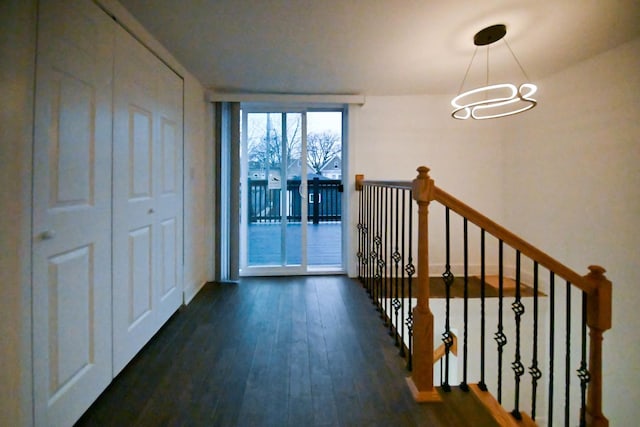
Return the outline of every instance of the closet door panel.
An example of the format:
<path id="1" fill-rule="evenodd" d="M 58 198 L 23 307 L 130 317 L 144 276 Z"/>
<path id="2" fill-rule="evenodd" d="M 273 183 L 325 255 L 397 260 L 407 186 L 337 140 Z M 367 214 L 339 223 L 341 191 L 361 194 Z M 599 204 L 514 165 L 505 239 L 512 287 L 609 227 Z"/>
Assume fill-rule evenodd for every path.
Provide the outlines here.
<path id="1" fill-rule="evenodd" d="M 158 78 L 163 89 L 159 96 L 158 108 L 160 157 L 157 171 L 158 175 L 158 184 L 157 208 L 160 221 L 160 242 L 159 249 L 160 255 L 158 272 L 162 275 L 159 280 L 160 287 L 158 304 L 159 320 L 162 324 L 172 315 L 182 302 L 183 294 L 182 288 L 183 264 L 182 258 L 183 242 L 182 219 L 183 211 L 182 184 L 183 168 L 183 145 L 182 122 L 183 106 L 182 102 L 183 80 L 166 67 L 158 68 Z"/>
<path id="2" fill-rule="evenodd" d="M 114 123 L 113 202 L 113 245 L 114 249 L 113 264 L 113 315 L 114 377 L 156 332 L 156 322 L 154 318 L 154 283 L 157 278 L 154 271 L 154 251 L 156 228 L 155 201 L 155 177 L 154 170 L 157 159 L 155 137 L 156 129 L 155 106 L 158 88 L 158 84 L 155 72 L 156 60 L 150 52 L 141 45 L 123 29 L 118 28 L 116 32 L 114 78 Z"/>
<path id="3" fill-rule="evenodd" d="M 71 425 L 89 407 L 111 380 L 112 363 L 111 336 L 111 131 L 112 69 L 114 22 L 90 1 L 40 1 L 37 63 L 34 153 L 33 246 L 33 337 L 34 359 L 34 412 L 36 425 Z"/>
<path id="4" fill-rule="evenodd" d="M 181 267 L 182 163 L 182 80 L 172 72 L 148 50 L 122 29 L 117 29 L 115 46 L 114 135 L 113 191 L 114 195 L 113 227 L 114 263 L 113 307 L 114 347 L 114 376 L 118 373 L 149 340 L 182 303 Z M 173 75 L 173 81 L 166 76 Z"/>

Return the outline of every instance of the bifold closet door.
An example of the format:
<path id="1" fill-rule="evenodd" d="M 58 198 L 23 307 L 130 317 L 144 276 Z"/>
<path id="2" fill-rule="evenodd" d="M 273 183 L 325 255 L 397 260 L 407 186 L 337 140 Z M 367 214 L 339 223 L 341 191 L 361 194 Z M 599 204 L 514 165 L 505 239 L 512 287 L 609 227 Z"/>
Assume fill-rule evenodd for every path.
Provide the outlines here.
<path id="1" fill-rule="evenodd" d="M 116 32 L 114 78 L 113 220 L 113 325 L 114 377 L 150 339 L 182 303 L 182 80 L 142 45 L 123 29 L 118 28 Z"/>
<path id="2" fill-rule="evenodd" d="M 72 425 L 108 385 L 112 377 L 111 257 L 112 83 L 114 22 L 92 2 L 81 0 L 41 0 L 39 9 L 34 145 L 33 238 L 32 288 L 33 292 L 33 372 L 35 425 Z"/>

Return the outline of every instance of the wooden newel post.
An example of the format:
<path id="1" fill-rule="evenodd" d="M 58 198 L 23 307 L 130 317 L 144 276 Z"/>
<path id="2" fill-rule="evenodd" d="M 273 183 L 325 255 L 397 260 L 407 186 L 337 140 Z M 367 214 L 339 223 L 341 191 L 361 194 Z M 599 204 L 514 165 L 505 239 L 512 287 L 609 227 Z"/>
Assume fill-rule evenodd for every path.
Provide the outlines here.
<path id="1" fill-rule="evenodd" d="M 415 280 L 417 291 L 417 305 L 413 311 L 413 368 L 411 377 L 406 379 L 416 401 L 420 402 L 441 401 L 440 397 L 434 386 L 433 375 L 434 344 L 433 315 L 429 306 L 429 262 L 428 251 L 429 247 L 428 232 L 428 211 L 429 203 L 433 198 L 434 182 L 429 176 L 427 167 L 422 166 L 417 169 L 419 175 L 413 180 L 412 194 L 418 205 L 418 233 L 417 264 L 418 274 Z"/>
<path id="2" fill-rule="evenodd" d="M 364 175 L 362 174 L 356 174 L 355 177 L 355 190 L 358 191 L 362 191 L 363 187 Z"/>
<path id="3" fill-rule="evenodd" d="M 609 422 L 602 412 L 602 394 L 603 390 L 602 377 L 602 351 L 603 333 L 612 327 L 612 284 L 603 274 L 607 271 L 599 266 L 589 266 L 590 273 L 584 277 L 594 284 L 594 290 L 587 295 L 587 324 L 589 328 L 590 341 L 589 350 L 589 364 L 590 380 L 588 387 L 586 414 L 587 425 L 593 427 L 607 427 Z"/>

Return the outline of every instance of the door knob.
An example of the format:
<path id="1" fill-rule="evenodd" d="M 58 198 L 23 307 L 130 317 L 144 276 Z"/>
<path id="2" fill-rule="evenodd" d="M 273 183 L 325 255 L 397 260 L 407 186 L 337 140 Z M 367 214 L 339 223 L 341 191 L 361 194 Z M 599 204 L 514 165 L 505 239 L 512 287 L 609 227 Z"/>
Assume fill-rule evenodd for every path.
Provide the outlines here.
<path id="1" fill-rule="evenodd" d="M 41 239 L 44 240 L 49 240 L 54 238 L 56 234 L 55 230 L 46 230 L 40 234 Z"/>
<path id="2" fill-rule="evenodd" d="M 148 213 L 148 214 L 152 214 L 154 213 L 154 209 L 153 208 L 149 208 Z"/>

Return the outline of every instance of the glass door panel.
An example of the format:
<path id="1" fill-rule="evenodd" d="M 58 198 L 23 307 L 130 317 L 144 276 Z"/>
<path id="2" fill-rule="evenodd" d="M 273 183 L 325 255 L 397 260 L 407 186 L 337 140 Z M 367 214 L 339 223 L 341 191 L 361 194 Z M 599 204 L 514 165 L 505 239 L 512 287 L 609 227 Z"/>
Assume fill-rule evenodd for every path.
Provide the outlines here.
<path id="1" fill-rule="evenodd" d="M 342 111 L 319 111 L 307 113 L 308 130 L 306 139 L 309 170 L 308 177 L 308 210 L 307 241 L 308 265 L 310 270 L 314 270 L 330 268 L 340 268 L 342 264 L 342 132 L 343 121 Z"/>
<path id="2" fill-rule="evenodd" d="M 302 249 L 305 238 L 302 232 L 302 224 L 306 222 L 306 210 L 301 202 L 301 195 L 306 187 L 306 166 L 302 160 L 303 146 L 302 142 L 303 114 L 299 113 L 288 113 L 282 115 L 284 122 L 282 129 L 284 137 L 283 152 L 283 157 L 286 161 L 283 174 L 286 178 L 286 195 L 283 201 L 283 211 L 287 213 L 283 221 L 285 237 L 285 264 L 290 266 L 297 265 L 302 267 L 306 266 L 306 255 Z"/>
<path id="3" fill-rule="evenodd" d="M 246 267 L 268 267 L 303 266 L 302 247 L 302 223 L 307 221 L 301 210 L 306 207 L 299 202 L 301 192 L 307 184 L 302 169 L 306 168 L 301 159 L 302 153 L 303 117 L 301 113 L 248 112 L 244 114 L 243 135 L 247 189 L 246 202 Z"/>

